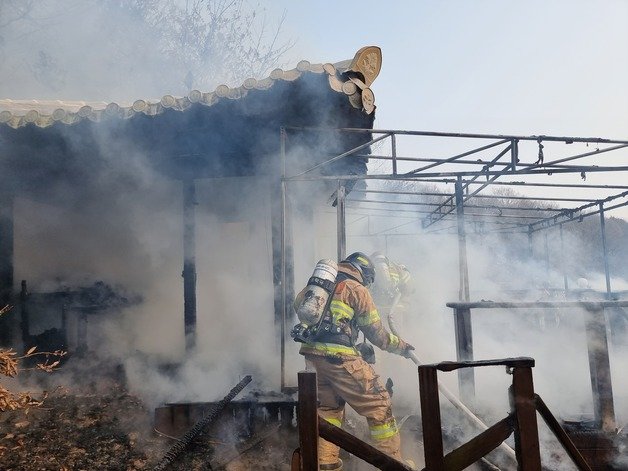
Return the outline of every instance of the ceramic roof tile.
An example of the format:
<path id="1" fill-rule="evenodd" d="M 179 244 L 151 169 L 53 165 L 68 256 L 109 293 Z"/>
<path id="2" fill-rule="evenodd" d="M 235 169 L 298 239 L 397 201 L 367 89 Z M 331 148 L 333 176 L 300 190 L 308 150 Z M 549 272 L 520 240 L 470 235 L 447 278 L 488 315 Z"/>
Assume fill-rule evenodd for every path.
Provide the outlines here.
<path id="1" fill-rule="evenodd" d="M 334 92 L 346 94 L 352 106 L 363 110 L 369 114 L 374 110 L 373 95 L 370 89 L 356 86 L 355 74 L 363 72 L 360 68 L 366 53 L 371 61 L 380 61 L 375 64 L 378 73 L 381 65 L 381 51 L 373 45 L 359 50 L 354 59 L 336 63 L 312 64 L 305 60 L 300 61 L 295 68 L 290 70 L 274 69 L 268 77 L 260 80 L 252 78 L 246 79 L 241 86 L 231 88 L 226 85 L 220 85 L 212 92 L 204 93 L 198 90 L 192 90 L 187 96 L 181 97 L 165 95 L 159 100 L 150 101 L 139 99 L 132 103 L 128 103 L 46 100 L 22 100 L 0 99 L 0 124 L 16 128 L 32 123 L 40 127 L 46 127 L 58 122 L 70 125 L 85 119 L 99 121 L 104 117 L 128 118 L 138 113 L 149 115 L 161 114 L 166 108 L 183 111 L 195 103 L 211 106 L 223 99 L 239 99 L 245 97 L 250 90 L 267 90 L 277 81 L 295 81 L 305 73 L 327 74 L 329 86 Z"/>

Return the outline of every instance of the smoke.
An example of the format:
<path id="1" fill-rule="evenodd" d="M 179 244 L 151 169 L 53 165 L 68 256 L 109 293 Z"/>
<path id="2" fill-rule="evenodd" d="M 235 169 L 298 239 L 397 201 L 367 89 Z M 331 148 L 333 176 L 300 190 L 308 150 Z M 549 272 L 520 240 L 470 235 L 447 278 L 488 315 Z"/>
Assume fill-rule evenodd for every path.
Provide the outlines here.
<path id="1" fill-rule="evenodd" d="M 445 303 L 458 300 L 458 242 L 456 234 L 421 230 L 420 217 L 395 211 L 373 210 L 374 204 L 350 203 L 347 210 L 347 253 L 382 251 L 392 260 L 406 265 L 412 274 L 414 293 L 403 300 L 394 317 L 401 336 L 416 347 L 417 355 L 423 364 L 456 360 L 453 312 Z M 535 358 L 536 365 L 533 369 L 535 389 L 559 420 L 580 422 L 593 419 L 593 405 L 584 313 L 581 309 L 472 309 L 475 359 L 494 359 L 524 356 Z M 565 256 L 561 257 L 560 239 L 552 236 L 549 241 L 549 261 L 545 255 L 544 237 L 534 236 L 531 253 L 526 235 L 467 234 L 471 301 L 549 301 L 572 300 L 582 296 L 604 298 L 605 277 L 594 264 L 587 263 L 597 248 L 566 230 L 562 245 Z M 378 351 L 376 369 L 383 384 L 389 376 L 394 382 L 393 409 L 398 418 L 419 413 L 418 380 L 416 365 L 401 357 Z M 489 425 L 505 417 L 509 411 L 508 388 L 513 380 L 502 367 L 475 368 L 476 400 L 474 406 Z M 298 242 L 302 236 L 316 239 L 307 251 L 301 245 L 294 251 L 309 259 L 303 274 L 298 270 L 297 289 L 307 281 L 308 272 L 320 258 L 334 258 L 336 247 L 336 214 L 333 208 L 319 207 L 308 224 L 295 238 Z M 609 323 L 609 349 L 616 415 L 619 427 L 626 420 L 628 409 L 624 395 L 628 337 L 619 317 L 607 312 Z M 539 417 L 544 463 L 552 469 L 568 469 L 569 461 Z M 444 423 L 461 442 L 480 432 L 469 425 L 462 415 L 450 412 L 443 415 Z M 439 374 L 440 381 L 455 394 L 459 391 L 456 372 Z M 592 288 L 584 290 L 576 282 L 584 275 Z M 625 281 L 613 275 L 613 287 L 618 291 Z M 564 293 L 564 274 L 572 291 Z M 367 189 L 382 189 L 370 180 Z M 444 411 L 450 409 L 441 395 Z M 380 313 L 385 322 L 386 312 L 383 308 Z M 365 197 L 356 192 L 354 200 Z M 390 195 L 380 199 L 391 200 Z"/>
<path id="2" fill-rule="evenodd" d="M 143 299 L 119 312 L 87 316 L 87 346 L 97 355 L 126 363 L 130 386 L 146 394 L 147 400 L 208 399 L 244 371 L 254 373 L 259 387 L 278 387 L 279 369 L 274 321 L 270 207 L 271 183 L 265 179 L 199 180 L 197 190 L 198 350 L 176 375 L 161 372 L 164 364 L 180 362 L 184 358 L 182 269 L 183 263 L 182 184 L 160 173 L 154 154 L 150 156 L 116 120 L 92 126 L 85 122 L 59 132 L 58 138 L 25 160 L 5 164 L 4 175 L 19 191 L 14 203 L 15 227 L 15 280 L 27 280 L 30 293 L 76 290 L 100 281 Z M 131 102 L 138 98 L 158 98 L 166 94 L 184 97 L 192 86 L 209 92 L 221 82 L 239 86 L 252 71 L 245 66 L 266 67 L 255 72 L 261 80 L 275 64 L 246 63 L 241 54 L 255 52 L 247 42 L 260 24 L 248 5 L 233 4 L 247 29 L 239 45 L 213 40 L 210 50 L 189 51 L 183 48 L 174 55 L 164 53 L 165 48 L 176 48 L 175 28 L 165 30 L 181 18 L 172 15 L 181 11 L 177 2 L 93 2 L 52 0 L 44 3 L 7 1 L 0 8 L 3 15 L 0 50 L 4 65 L 0 82 L 5 98 L 92 100 Z M 60 325 L 61 307 L 48 306 L 48 324 L 34 322 L 35 334 L 47 327 Z M 285 47 L 279 39 L 265 57 L 277 59 Z M 229 170 L 248 164 L 235 156 Z M 220 20 L 228 27 L 238 26 L 226 16 Z M 74 330 L 74 313 L 69 313 L 69 326 Z M 66 149 L 82 156 L 73 160 Z M 197 73 L 203 64 L 208 67 L 205 74 Z M 257 47 L 266 47 L 262 36 Z M 197 34 L 204 25 L 196 24 Z M 158 21 L 161 14 L 169 21 Z"/>
<path id="3" fill-rule="evenodd" d="M 27 280 L 31 291 L 52 291 L 67 286 L 86 286 L 98 281 L 120 286 L 144 299 L 115 316 L 88 322 L 89 346 L 100 354 L 124 363 L 129 385 L 151 403 L 213 400 L 245 373 L 253 373 L 257 388 L 278 389 L 280 371 L 278 335 L 274 320 L 272 230 L 271 195 L 277 196 L 276 182 L 263 178 L 206 179 L 197 183 L 196 229 L 198 318 L 197 351 L 175 370 L 167 366 L 184 360 L 182 266 L 182 184 L 161 174 L 129 138 L 124 139 L 105 123 L 95 132 L 95 158 L 67 165 L 56 164 L 33 171 L 54 172 L 55 178 L 37 179 L 21 168 L 5 172 L 9 180 L 39 183 L 15 200 L 15 278 Z M 63 18 L 58 18 L 20 41 L 10 29 L 4 35 L 12 39 L 12 55 L 4 51 L 5 65 L 0 85 L 11 97 L 117 100 L 185 93 L 184 86 L 168 75 L 154 50 L 146 49 L 153 36 L 130 18 L 103 16 L 103 11 L 77 2 Z M 414 345 L 422 363 L 455 360 L 453 313 L 445 304 L 458 299 L 458 248 L 456 235 L 422 232 L 418 215 L 349 205 L 347 213 L 347 253 L 380 251 L 411 269 L 415 291 L 397 315 L 402 337 Z M 535 388 L 556 415 L 564 419 L 588 417 L 593 413 L 582 312 L 574 311 L 474 310 L 473 317 L 475 358 L 484 359 L 523 356 L 535 357 Z M 552 288 L 562 288 L 563 274 L 557 258 L 544 259 L 542 238 L 533 240 L 533 257 L 528 257 L 526 237 L 501 238 L 468 236 L 471 300 L 546 299 L 551 298 Z M 336 257 L 336 210 L 329 204 L 335 183 L 296 182 L 288 184 L 296 291 L 305 284 L 317 260 Z M 389 375 L 395 383 L 394 408 L 402 413 L 418 413 L 417 367 L 406 359 L 379 352 L 376 368 L 384 381 Z M 490 417 L 502 418 L 508 409 L 507 388 L 511 379 L 501 368 L 476 369 L 477 407 Z M 601 267 L 578 262 L 588 245 L 568 233 L 564 239 L 565 271 L 571 288 L 584 275 L 594 290 L 606 288 Z M 622 421 L 628 420 L 628 398 L 620 392 L 628 389 L 628 379 L 623 373 L 628 360 L 625 335 L 617 334 L 610 350 L 617 417 Z M 294 342 L 286 344 L 286 379 L 293 384 L 303 363 Z M 308 167 L 312 153 L 303 147 L 289 155 L 293 173 Z M 439 374 L 446 387 L 457 391 L 456 373 Z M 27 50 L 35 70 L 13 67 Z M 70 148 L 83 146 L 77 134 L 67 135 L 65 144 Z M 44 52 L 32 43 L 55 37 Z M 320 148 L 338 149 L 338 142 L 319 140 Z M 96 40 L 89 34 L 97 23 L 105 33 Z M 550 253 L 557 254 L 558 237 L 549 239 Z M 614 287 L 623 287 L 626 281 L 614 277 Z M 56 36 L 61 29 L 73 32 L 68 36 Z M 327 114 L 314 120 L 329 122 Z"/>
<path id="4" fill-rule="evenodd" d="M 21 99 L 80 100 L 130 103 L 139 98 L 158 99 L 165 95 L 184 96 L 192 89 L 211 91 L 222 83 L 238 86 L 248 77 L 264 78 L 294 42 L 283 38 L 280 19 L 266 18 L 264 4 L 251 5 L 241 0 L 226 5 L 219 2 L 196 2 L 192 5 L 175 0 L 149 0 L 138 2 L 131 0 L 48 0 L 44 2 L 5 0 L 0 7 L 0 56 L 4 65 L 0 80 L 3 98 Z"/>

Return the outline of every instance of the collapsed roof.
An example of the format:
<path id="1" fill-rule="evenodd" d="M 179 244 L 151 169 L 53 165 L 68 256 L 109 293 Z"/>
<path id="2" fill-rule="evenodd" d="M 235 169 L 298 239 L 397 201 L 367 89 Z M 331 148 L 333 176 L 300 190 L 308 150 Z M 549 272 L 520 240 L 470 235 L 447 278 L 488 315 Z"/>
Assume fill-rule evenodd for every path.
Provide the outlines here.
<path id="1" fill-rule="evenodd" d="M 360 49 L 352 60 L 338 63 L 312 64 L 303 60 L 292 70 L 275 69 L 265 80 L 247 79 L 240 87 L 232 88 L 222 85 L 207 94 L 194 89 L 185 98 L 167 95 L 156 101 L 139 99 L 128 106 L 116 103 L 48 101 L 0 99 L 0 170 L 5 177 L 4 188 L 15 194 L 39 187 L 51 179 L 63 179 L 72 184 L 89 179 L 90 173 L 96 172 L 108 154 L 117 155 L 140 153 L 147 155 L 152 165 L 167 176 L 177 179 L 278 174 L 280 146 L 279 132 L 282 126 L 338 128 L 347 127 L 372 128 L 375 107 L 373 94 L 369 87 L 378 74 L 381 66 L 381 50 L 371 46 Z M 309 148 L 312 166 L 331 154 L 343 152 L 368 140 L 371 136 L 347 135 L 332 139 L 317 132 L 290 138 L 288 150 L 303 147 Z M 366 158 L 357 158 L 327 167 L 325 173 L 366 174 Z"/>

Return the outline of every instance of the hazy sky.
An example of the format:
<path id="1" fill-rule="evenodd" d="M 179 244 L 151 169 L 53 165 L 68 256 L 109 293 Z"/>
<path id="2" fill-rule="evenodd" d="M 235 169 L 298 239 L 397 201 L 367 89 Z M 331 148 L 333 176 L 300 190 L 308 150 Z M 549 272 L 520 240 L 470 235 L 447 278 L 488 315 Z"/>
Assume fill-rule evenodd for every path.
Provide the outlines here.
<path id="1" fill-rule="evenodd" d="M 517 2 L 498 0 L 453 1 L 337 2 L 328 1 L 302 2 L 278 0 L 275 9 L 284 8 L 287 14 L 285 33 L 299 41 L 291 53 L 295 59 L 306 58 L 313 62 L 349 59 L 363 45 L 379 45 L 383 52 L 383 70 L 374 85 L 378 106 L 377 127 L 522 134 L 589 135 L 628 138 L 628 2 L 623 0 L 584 1 L 566 0 Z"/>
<path id="2" fill-rule="evenodd" d="M 285 34 L 298 40 L 290 54 L 289 64 L 304 58 L 314 62 L 330 62 L 350 58 L 363 45 L 376 45 L 382 48 L 383 64 L 381 74 L 373 85 L 377 107 L 375 128 L 500 134 L 599 137 L 628 140 L 628 0 L 585 1 L 581 0 L 530 0 L 523 2 L 496 0 L 455 1 L 335 2 L 330 1 L 302 2 L 279 0 L 273 4 L 277 12 L 286 11 Z M 588 174 L 586 183 L 624 184 L 626 173 L 620 173 L 612 176 Z M 615 165 L 628 162 L 628 151 L 621 154 L 607 154 L 597 162 Z M 578 174 L 570 177 L 556 177 L 556 181 L 582 183 Z M 620 210 L 609 214 L 626 217 L 628 212 Z M 602 197 L 609 193 L 599 193 L 592 197 Z"/>

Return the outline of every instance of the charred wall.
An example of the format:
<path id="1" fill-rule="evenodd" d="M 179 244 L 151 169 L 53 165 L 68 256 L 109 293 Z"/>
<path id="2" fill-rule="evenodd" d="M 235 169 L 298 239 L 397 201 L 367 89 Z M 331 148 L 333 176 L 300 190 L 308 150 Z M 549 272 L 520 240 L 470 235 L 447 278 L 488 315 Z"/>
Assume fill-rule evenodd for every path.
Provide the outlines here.
<path id="1" fill-rule="evenodd" d="M 85 119 L 73 125 L 57 123 L 45 128 L 27 125 L 14 129 L 0 124 L 0 183 L 5 196 L 1 200 L 3 211 L 0 220 L 0 282 L 7 296 L 13 288 L 13 202 L 16 198 L 30 200 L 43 207 L 49 205 L 81 212 L 84 206 L 91 211 L 103 211 L 102 218 L 111 218 L 109 224 L 116 224 L 115 215 L 124 213 L 122 196 L 159 191 L 159 184 L 148 190 L 155 175 L 170 182 L 204 179 L 235 178 L 234 185 L 245 184 L 241 177 L 259 178 L 266 182 L 270 196 L 270 208 L 261 204 L 260 209 L 273 224 L 273 277 L 276 283 L 278 274 L 277 205 L 279 200 L 280 148 L 279 130 L 281 126 L 371 128 L 374 117 L 352 107 L 346 95 L 330 90 L 325 75 L 305 74 L 296 81 L 277 81 L 269 90 L 252 90 L 243 98 L 219 101 L 211 106 L 194 104 L 184 111 L 166 110 L 161 114 L 150 116 L 139 113 L 127 119 L 111 118 L 96 122 Z M 287 149 L 294 170 L 317 163 L 367 141 L 371 135 L 310 132 L 295 132 L 288 138 Z M 337 174 L 366 173 L 366 158 L 356 158 L 349 161 L 341 161 L 323 171 Z M 212 198 L 213 211 L 227 217 L 234 213 L 233 198 Z M 134 216 L 130 214 L 117 222 L 123 227 Z M 93 270 L 96 275 L 101 268 L 94 263 Z M 97 200 L 98 206 L 85 203 Z M 98 223 L 97 213 L 91 217 Z M 180 279 L 172 279 L 173 283 L 181 283 Z M 179 233 L 173 232 L 173 237 L 181 237 Z"/>

